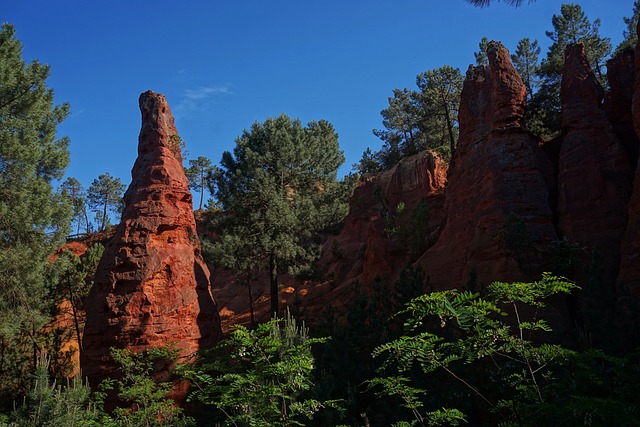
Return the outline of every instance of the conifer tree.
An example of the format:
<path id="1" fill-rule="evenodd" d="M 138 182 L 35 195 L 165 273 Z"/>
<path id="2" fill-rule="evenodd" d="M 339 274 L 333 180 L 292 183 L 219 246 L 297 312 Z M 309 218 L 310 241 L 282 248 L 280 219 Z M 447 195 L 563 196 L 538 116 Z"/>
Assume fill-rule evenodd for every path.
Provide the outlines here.
<path id="1" fill-rule="evenodd" d="M 125 189 L 125 185 L 121 183 L 120 179 L 112 177 L 109 173 L 99 175 L 98 179 L 94 179 L 87 192 L 90 207 L 96 211 L 96 217 L 100 220 L 99 231 L 104 230 L 108 223 L 108 211 L 118 212 L 122 205 L 122 193 Z"/>
<path id="2" fill-rule="evenodd" d="M 539 66 L 539 56 L 541 49 L 536 39 L 532 41 L 528 38 L 523 38 L 518 42 L 515 53 L 511 55 L 512 62 L 515 68 L 518 72 L 524 83 L 527 90 L 527 100 L 531 101 L 539 85 L 539 80 L 537 73 Z"/>
<path id="3" fill-rule="evenodd" d="M 606 84 L 606 75 L 603 69 L 607 58 L 611 52 L 611 46 L 610 39 L 599 35 L 600 20 L 596 19 L 591 23 L 579 4 L 562 4 L 560 15 L 554 15 L 552 19 L 553 31 L 547 31 L 546 35 L 552 40 L 546 58 L 542 60 L 538 73 L 541 80 L 540 89 L 533 100 L 533 107 L 536 111 L 536 119 L 541 125 L 534 130 L 547 139 L 556 136 L 560 129 L 561 114 L 560 95 L 561 80 L 565 49 L 569 44 L 580 43 L 584 44 L 586 56 L 596 76 L 604 87 Z"/>
<path id="4" fill-rule="evenodd" d="M 463 81 L 462 75 L 459 69 L 447 65 L 418 74 L 416 84 L 419 90 L 397 89 L 393 91 L 394 96 L 388 99 L 389 107 L 381 111 L 385 129 L 373 131 L 384 143 L 380 151 L 372 155 L 382 169 L 386 169 L 396 164 L 400 159 L 417 153 L 426 149 L 432 149 L 440 152 L 445 158 L 449 158 L 455 149 L 458 135 L 457 115 Z M 369 162 L 363 156 L 362 162 Z"/>
<path id="5" fill-rule="evenodd" d="M 80 235 L 80 228 L 84 225 L 85 230 L 88 234 L 90 224 L 88 218 L 86 206 L 86 192 L 81 183 L 76 178 L 70 177 L 62 183 L 61 188 L 63 192 L 71 201 L 73 207 L 72 216 L 72 222 L 76 224 L 76 235 Z"/>
<path id="6" fill-rule="evenodd" d="M 204 196 L 204 192 L 215 173 L 216 168 L 208 158 L 201 156 L 194 160 L 189 160 L 190 167 L 185 170 L 186 175 L 189 181 L 189 185 L 192 190 L 200 192 L 200 198 L 198 210 L 202 210 Z"/>
<path id="7" fill-rule="evenodd" d="M 623 32 L 623 40 L 618 46 L 614 52 L 617 53 L 622 50 L 628 47 L 634 49 L 638 41 L 637 29 L 638 20 L 640 16 L 640 0 L 635 0 L 633 7 L 633 12 L 631 17 L 625 17 L 623 18 L 626 28 Z"/>
<path id="8" fill-rule="evenodd" d="M 234 267 L 237 255 L 253 261 L 253 268 L 269 271 L 272 314 L 278 313 L 278 275 L 288 267 L 290 272 L 297 273 L 320 254 L 316 242 L 317 233 L 341 221 L 347 211 L 345 186 L 337 180 L 337 169 L 344 161 L 343 153 L 339 148 L 338 137 L 331 124 L 325 121 L 311 122 L 306 126 L 284 115 L 260 123 L 256 122 L 238 138 L 233 153 L 224 151 L 216 181 L 215 193 L 225 213 L 220 239 L 211 248 L 230 267 Z"/>
<path id="9" fill-rule="evenodd" d="M 45 321 L 49 306 L 47 274 L 48 257 L 67 234 L 71 213 L 71 206 L 67 199 L 53 190 L 52 181 L 61 178 L 69 162 L 68 139 L 56 137 L 56 128 L 68 114 L 68 104 L 54 105 L 53 90 L 47 87 L 46 81 L 49 76 L 49 67 L 35 60 L 29 63 L 22 60 L 22 46 L 12 25 L 4 24 L 0 32 L 0 398 L 14 398 L 10 394 L 28 387 L 28 363 L 39 350 L 37 333 Z"/>
<path id="10" fill-rule="evenodd" d="M 479 52 L 474 52 L 474 56 L 476 61 L 476 66 L 484 65 L 488 65 L 487 49 L 488 47 L 489 41 L 487 37 L 484 35 L 479 43 Z"/>

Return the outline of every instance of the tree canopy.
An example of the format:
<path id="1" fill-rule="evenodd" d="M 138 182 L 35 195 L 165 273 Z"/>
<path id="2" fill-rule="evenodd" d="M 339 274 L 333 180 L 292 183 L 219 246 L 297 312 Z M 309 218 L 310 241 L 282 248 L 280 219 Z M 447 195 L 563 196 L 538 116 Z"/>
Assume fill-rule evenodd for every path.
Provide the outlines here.
<path id="1" fill-rule="evenodd" d="M 378 152 L 365 151 L 362 159 L 355 167 L 361 173 L 371 172 L 376 170 L 386 169 L 392 166 L 402 158 L 415 154 L 426 149 L 432 149 L 441 153 L 445 158 L 449 158 L 455 150 L 458 136 L 458 111 L 463 82 L 463 76 L 459 69 L 448 66 L 438 68 L 426 71 L 416 76 L 416 85 L 419 90 L 395 89 L 392 97 L 388 98 L 389 107 L 381 111 L 384 129 L 376 129 L 372 132 L 383 141 L 383 147 Z"/>
<path id="2" fill-rule="evenodd" d="M 200 192 L 199 206 L 198 210 L 202 210 L 204 196 L 204 192 L 210 183 L 217 168 L 207 157 L 200 156 L 196 159 L 189 160 L 190 167 L 184 170 L 189 181 L 189 185 L 192 190 Z"/>
<path id="3" fill-rule="evenodd" d="M 27 64 L 22 57 L 22 46 L 12 25 L 4 24 L 0 33 L 0 394 L 4 391 L 14 391 L 25 386 L 27 362 L 39 346 L 37 332 L 45 321 L 49 303 L 47 281 L 48 258 L 67 233 L 71 212 L 71 205 L 65 197 L 53 190 L 52 181 L 61 178 L 69 162 L 68 139 L 55 136 L 57 127 L 69 113 L 68 104 L 55 105 L 53 90 L 47 87 L 46 81 L 49 76 L 49 67 L 35 60 Z"/>
<path id="4" fill-rule="evenodd" d="M 313 121 L 304 126 L 298 121 L 283 115 L 260 123 L 256 122 L 237 139 L 234 152 L 223 152 L 220 169 L 216 176 L 214 191 L 224 211 L 224 232 L 210 249 L 216 254 L 212 257 L 230 268 L 263 268 L 270 273 L 271 313 L 278 312 L 278 274 L 288 267 L 291 273 L 298 272 L 319 255 L 319 246 L 315 240 L 317 233 L 340 222 L 347 212 L 345 185 L 337 180 L 337 170 L 344 161 L 343 153 L 339 148 L 338 137 L 332 125 L 326 121 Z"/>
<path id="5" fill-rule="evenodd" d="M 99 175 L 98 179 L 94 179 L 91 185 L 87 191 L 87 195 L 90 207 L 94 210 L 99 225 L 98 229 L 102 232 L 109 224 L 108 211 L 119 212 L 122 206 L 122 193 L 126 186 L 121 182 L 119 178 L 111 176 L 109 173 Z"/>

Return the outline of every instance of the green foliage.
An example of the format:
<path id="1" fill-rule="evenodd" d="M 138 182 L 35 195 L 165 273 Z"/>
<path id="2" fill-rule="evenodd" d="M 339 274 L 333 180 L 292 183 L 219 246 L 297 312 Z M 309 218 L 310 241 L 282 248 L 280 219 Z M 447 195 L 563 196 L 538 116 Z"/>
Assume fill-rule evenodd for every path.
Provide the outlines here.
<path id="1" fill-rule="evenodd" d="M 76 236 L 79 236 L 81 232 L 81 227 L 83 227 L 86 233 L 89 233 L 91 224 L 88 218 L 86 202 L 87 195 L 83 187 L 79 181 L 73 177 L 69 177 L 61 184 L 61 188 L 63 195 L 69 198 L 73 207 L 72 220 L 72 224 L 76 222 Z"/>
<path id="2" fill-rule="evenodd" d="M 408 268 L 402 272 L 399 280 L 393 286 L 381 278 L 377 278 L 372 294 L 356 281 L 350 287 L 352 291 L 345 298 L 347 311 L 346 318 L 338 317 L 331 306 L 326 309 L 321 320 L 316 326 L 314 333 L 318 335 L 331 335 L 331 340 L 316 349 L 318 372 L 315 391 L 320 399 L 339 399 L 346 402 L 346 410 L 342 418 L 338 420 L 333 413 L 320 414 L 310 425 L 319 426 L 335 425 L 340 422 L 356 426 L 361 425 L 361 414 L 366 414 L 372 425 L 386 426 L 397 419 L 399 403 L 394 400 L 377 402 L 373 391 L 366 386 L 365 381 L 374 378 L 376 369 L 380 366 L 379 360 L 374 360 L 370 356 L 374 348 L 390 339 L 398 337 L 402 331 L 402 316 L 389 318 L 412 298 L 423 293 L 425 282 L 424 272 L 418 268 Z"/>
<path id="3" fill-rule="evenodd" d="M 122 193 L 125 189 L 125 185 L 121 183 L 120 179 L 112 177 L 109 173 L 99 175 L 98 179 L 94 179 L 91 185 L 87 191 L 88 203 L 90 208 L 94 209 L 99 225 L 99 231 L 104 230 L 109 224 L 108 211 L 119 213 L 122 207 Z"/>
<path id="4" fill-rule="evenodd" d="M 159 366 L 170 366 L 176 358 L 176 352 L 169 348 L 153 348 L 140 352 L 132 352 L 131 350 L 111 348 L 111 356 L 118 365 L 121 376 L 117 379 L 106 379 L 100 385 L 102 399 L 112 390 L 117 392 L 117 397 L 126 406 L 115 408 L 111 416 L 104 415 L 101 424 L 116 427 L 138 426 L 159 427 L 168 427 L 191 426 L 195 424 L 190 417 L 184 416 L 182 409 L 176 407 L 174 402 L 166 396 L 172 388 L 172 382 L 161 382 L 154 379 L 153 375 Z"/>
<path id="5" fill-rule="evenodd" d="M 87 249 L 83 256 L 79 257 L 68 250 L 64 250 L 55 262 L 57 274 L 57 278 L 52 278 L 53 283 L 57 284 L 56 302 L 63 298 L 67 299 L 71 305 L 72 315 L 74 322 L 78 350 L 82 352 L 82 343 L 80 311 L 83 307 L 83 303 L 93 285 L 94 279 L 98 264 L 104 251 L 104 247 L 98 242 Z"/>
<path id="6" fill-rule="evenodd" d="M 527 90 L 527 100 L 531 102 L 535 93 L 537 92 L 539 85 L 539 79 L 537 75 L 539 67 L 539 57 L 541 50 L 537 40 L 532 41 L 528 38 L 523 38 L 518 42 L 515 53 L 511 55 L 512 62 L 515 68 L 522 79 Z"/>
<path id="7" fill-rule="evenodd" d="M 38 332 L 47 319 L 50 303 L 47 277 L 49 268 L 47 259 L 68 233 L 72 207 L 67 198 L 53 191 L 52 181 L 61 179 L 69 161 L 68 138 L 56 139 L 56 127 L 68 116 L 69 108 L 68 104 L 54 105 L 54 91 L 45 85 L 51 69 L 35 60 L 28 63 L 22 59 L 22 45 L 15 37 L 15 28 L 9 24 L 3 24 L 0 33 L 0 338 L 0 405 L 28 390 L 30 369 L 35 363 L 32 356 L 40 343 Z"/>
<path id="8" fill-rule="evenodd" d="M 213 177 L 215 174 L 217 167 L 213 165 L 208 158 L 201 156 L 194 160 L 189 160 L 190 167 L 185 170 L 185 173 L 189 181 L 189 185 L 192 190 L 200 192 L 200 201 L 198 210 L 202 210 L 205 189 L 213 185 Z"/>
<path id="9" fill-rule="evenodd" d="M 606 76 L 603 70 L 607 58 L 611 52 L 611 39 L 599 36 L 600 19 L 596 19 L 591 23 L 579 4 L 562 4 L 560 15 L 553 15 L 552 21 L 553 31 L 547 31 L 546 35 L 551 39 L 552 43 L 537 72 L 541 80 L 540 89 L 532 99 L 531 106 L 533 113 L 530 118 L 529 127 L 546 139 L 551 139 L 559 134 L 561 118 L 560 90 L 565 48 L 573 43 L 583 43 L 585 48 L 585 54 L 596 76 L 606 88 Z"/>
<path id="10" fill-rule="evenodd" d="M 636 30 L 639 17 L 640 17 L 640 0 L 635 0 L 633 6 L 633 12 L 631 17 L 624 17 L 623 20 L 627 27 L 623 32 L 623 41 L 619 44 L 615 50 L 615 54 L 626 48 L 636 49 L 635 48 L 638 41 L 637 30 Z"/>
<path id="11" fill-rule="evenodd" d="M 484 65 L 488 65 L 487 49 L 489 44 L 489 39 L 484 35 L 479 43 L 479 51 L 474 53 L 475 60 L 477 66 Z"/>
<path id="12" fill-rule="evenodd" d="M 92 402 L 91 388 L 77 376 L 67 382 L 66 386 L 62 387 L 50 381 L 48 372 L 49 362 L 46 355 L 42 354 L 38 361 L 31 390 L 21 406 L 20 406 L 11 414 L 12 422 L 7 425 L 13 427 L 85 427 L 102 425 L 97 421 L 101 418 L 101 413 L 96 404 Z"/>
<path id="13" fill-rule="evenodd" d="M 221 167 L 215 178 L 215 193 L 224 210 L 224 214 L 218 217 L 220 238 L 207 248 L 213 259 L 219 259 L 221 265 L 237 270 L 263 268 L 270 273 L 271 312 L 278 313 L 278 275 L 287 268 L 294 274 L 304 271 L 319 254 L 318 234 L 341 222 L 348 210 L 347 199 L 351 189 L 346 183 L 337 181 L 337 169 L 344 161 L 343 153 L 339 148 L 337 135 L 332 125 L 325 121 L 312 122 L 303 127 L 299 120 L 292 120 L 284 114 L 276 118 L 269 118 L 263 123 L 254 123 L 250 131 L 245 130 L 237 140 L 233 154 L 227 151 L 222 155 Z"/>
<path id="14" fill-rule="evenodd" d="M 168 146 L 171 151 L 178 161 L 182 162 L 188 155 L 188 151 L 186 149 L 186 144 L 182 138 L 178 134 L 174 134 L 169 137 Z"/>
<path id="15" fill-rule="evenodd" d="M 396 164 L 401 158 L 415 154 L 426 149 L 438 150 L 445 158 L 450 158 L 454 151 L 458 136 L 457 113 L 460 101 L 463 79 L 460 69 L 447 66 L 420 73 L 416 78 L 416 84 L 419 90 L 395 89 L 392 97 L 388 99 L 389 107 L 381 111 L 385 130 L 374 130 L 374 134 L 384 142 L 382 149 L 372 155 L 365 151 L 360 164 L 367 169 L 372 169 L 371 160 L 375 160 L 380 169 L 387 169 Z"/>
<path id="16" fill-rule="evenodd" d="M 537 316 L 537 312 L 545 307 L 544 300 L 553 295 L 570 293 L 577 285 L 546 273 L 540 281 L 529 283 L 509 283 L 495 282 L 488 287 L 487 298 L 481 298 L 479 294 L 453 290 L 434 292 L 420 296 L 411 301 L 401 313 L 409 315 L 406 325 L 408 334 L 375 348 L 374 357 L 386 355 L 384 368 L 393 368 L 402 374 L 417 369 L 426 374 L 445 373 L 460 383 L 490 408 L 502 422 L 530 423 L 529 419 L 537 418 L 539 425 L 549 425 L 543 421 L 550 414 L 542 413 L 546 401 L 553 399 L 549 392 L 555 385 L 553 380 L 559 369 L 575 357 L 575 353 L 554 344 L 536 342 L 533 338 L 551 332 L 549 325 Z M 463 365 L 482 364 L 486 359 L 495 366 L 493 375 L 497 377 L 502 390 L 489 390 L 484 383 L 485 389 L 464 379 L 462 372 L 470 373 Z M 416 388 L 410 388 L 411 396 L 417 396 Z M 417 411 L 419 407 L 412 401 L 413 409 Z M 419 422 L 423 422 L 420 415 L 414 415 Z M 384 379 L 374 383 L 384 385 Z M 439 328 L 441 333 L 429 332 Z"/>
<path id="17" fill-rule="evenodd" d="M 224 414 L 225 425 L 244 426 L 283 426 L 304 425 L 303 420 L 312 418 L 323 408 L 339 406 L 337 401 L 321 401 L 304 397 L 312 386 L 310 375 L 314 367 L 314 359 L 311 352 L 311 345 L 325 342 L 327 338 L 310 338 L 304 325 L 298 326 L 295 320 L 288 314 L 283 320 L 273 319 L 267 323 L 259 324 L 254 331 L 238 325 L 228 338 L 218 344 L 215 350 L 219 357 L 195 370 L 188 371 L 184 374 L 193 381 L 195 390 L 191 397 L 207 405 L 213 405 Z"/>

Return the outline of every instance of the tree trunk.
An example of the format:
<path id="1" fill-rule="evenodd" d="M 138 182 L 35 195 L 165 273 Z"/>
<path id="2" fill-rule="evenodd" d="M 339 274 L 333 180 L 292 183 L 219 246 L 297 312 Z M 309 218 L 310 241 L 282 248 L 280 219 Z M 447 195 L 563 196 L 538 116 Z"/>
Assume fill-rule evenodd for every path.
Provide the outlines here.
<path id="1" fill-rule="evenodd" d="M 278 317 L 278 307 L 279 303 L 278 292 L 278 284 L 277 280 L 278 276 L 278 272 L 277 259 L 275 255 L 271 254 L 269 259 L 270 267 L 270 289 L 271 299 L 270 297 L 271 305 L 271 314 L 272 318 Z"/>
<path id="2" fill-rule="evenodd" d="M 204 182 L 202 182 L 201 189 L 200 200 L 199 205 L 199 209 L 197 210 L 202 210 L 203 201 L 204 195 Z"/>
<path id="3" fill-rule="evenodd" d="M 107 207 L 108 201 L 105 201 L 105 203 L 103 209 L 103 214 L 101 226 L 100 231 L 103 231 L 105 228 L 107 213 Z"/>
<path id="4" fill-rule="evenodd" d="M 76 331 L 78 346 L 78 351 L 81 358 L 82 350 L 82 342 L 80 329 L 77 309 L 76 304 L 74 300 L 74 296 L 70 278 L 68 274 L 67 279 L 67 283 L 70 301 L 72 309 L 72 312 L 74 320 L 74 324 Z"/>
<path id="5" fill-rule="evenodd" d="M 251 280 L 247 279 L 246 285 L 247 285 L 249 297 L 250 313 L 250 323 L 252 328 L 255 327 L 254 307 L 254 303 L 252 293 Z"/>
<path id="6" fill-rule="evenodd" d="M 450 117 L 450 112 L 448 107 L 445 103 L 444 108 L 445 106 L 445 114 L 449 137 L 450 141 L 450 146 L 451 156 L 452 158 L 455 151 L 455 138 L 453 132 L 453 124 Z"/>
<path id="7" fill-rule="evenodd" d="M 85 218 L 86 232 L 88 235 L 90 232 L 90 223 L 89 221 L 86 207 L 84 207 L 83 210 Z"/>

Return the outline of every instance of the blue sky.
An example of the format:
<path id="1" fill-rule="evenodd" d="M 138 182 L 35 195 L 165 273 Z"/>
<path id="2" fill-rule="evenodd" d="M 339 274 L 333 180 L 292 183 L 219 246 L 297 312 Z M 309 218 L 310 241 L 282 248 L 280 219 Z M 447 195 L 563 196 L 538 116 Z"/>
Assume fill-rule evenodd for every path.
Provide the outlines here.
<path id="1" fill-rule="evenodd" d="M 150 89 L 166 95 L 190 157 L 207 156 L 217 165 L 224 150 L 233 150 L 235 138 L 253 123 L 284 113 L 304 121 L 326 119 L 335 126 L 347 159 L 340 174 L 348 173 L 367 146 L 376 151 L 382 145 L 371 130 L 382 126 L 379 111 L 385 108 L 394 88 L 415 88 L 415 76 L 421 72 L 447 64 L 466 71 L 482 36 L 501 41 L 512 52 L 520 38 L 538 39 L 545 54 L 549 41 L 544 32 L 552 29 L 551 17 L 560 13 L 561 0 L 541 0 L 515 9 L 499 3 L 483 9 L 473 7 L 463 0 L 285 0 L 173 1 L 113 0 L 19 1 L 1 0 L 0 21 L 13 23 L 24 46 L 23 57 L 47 63 L 53 68 L 48 84 L 55 90 L 56 102 L 70 102 L 72 114 L 59 128 L 59 134 L 71 137 L 71 164 L 66 173 L 87 186 L 101 173 L 108 172 L 128 184 L 136 155 L 140 118 L 137 100 L 140 93 Z M 614 47 L 621 41 L 625 16 L 631 16 L 633 0 L 587 0 L 579 2 L 590 19 L 602 19 L 600 34 L 611 38 Z"/>

